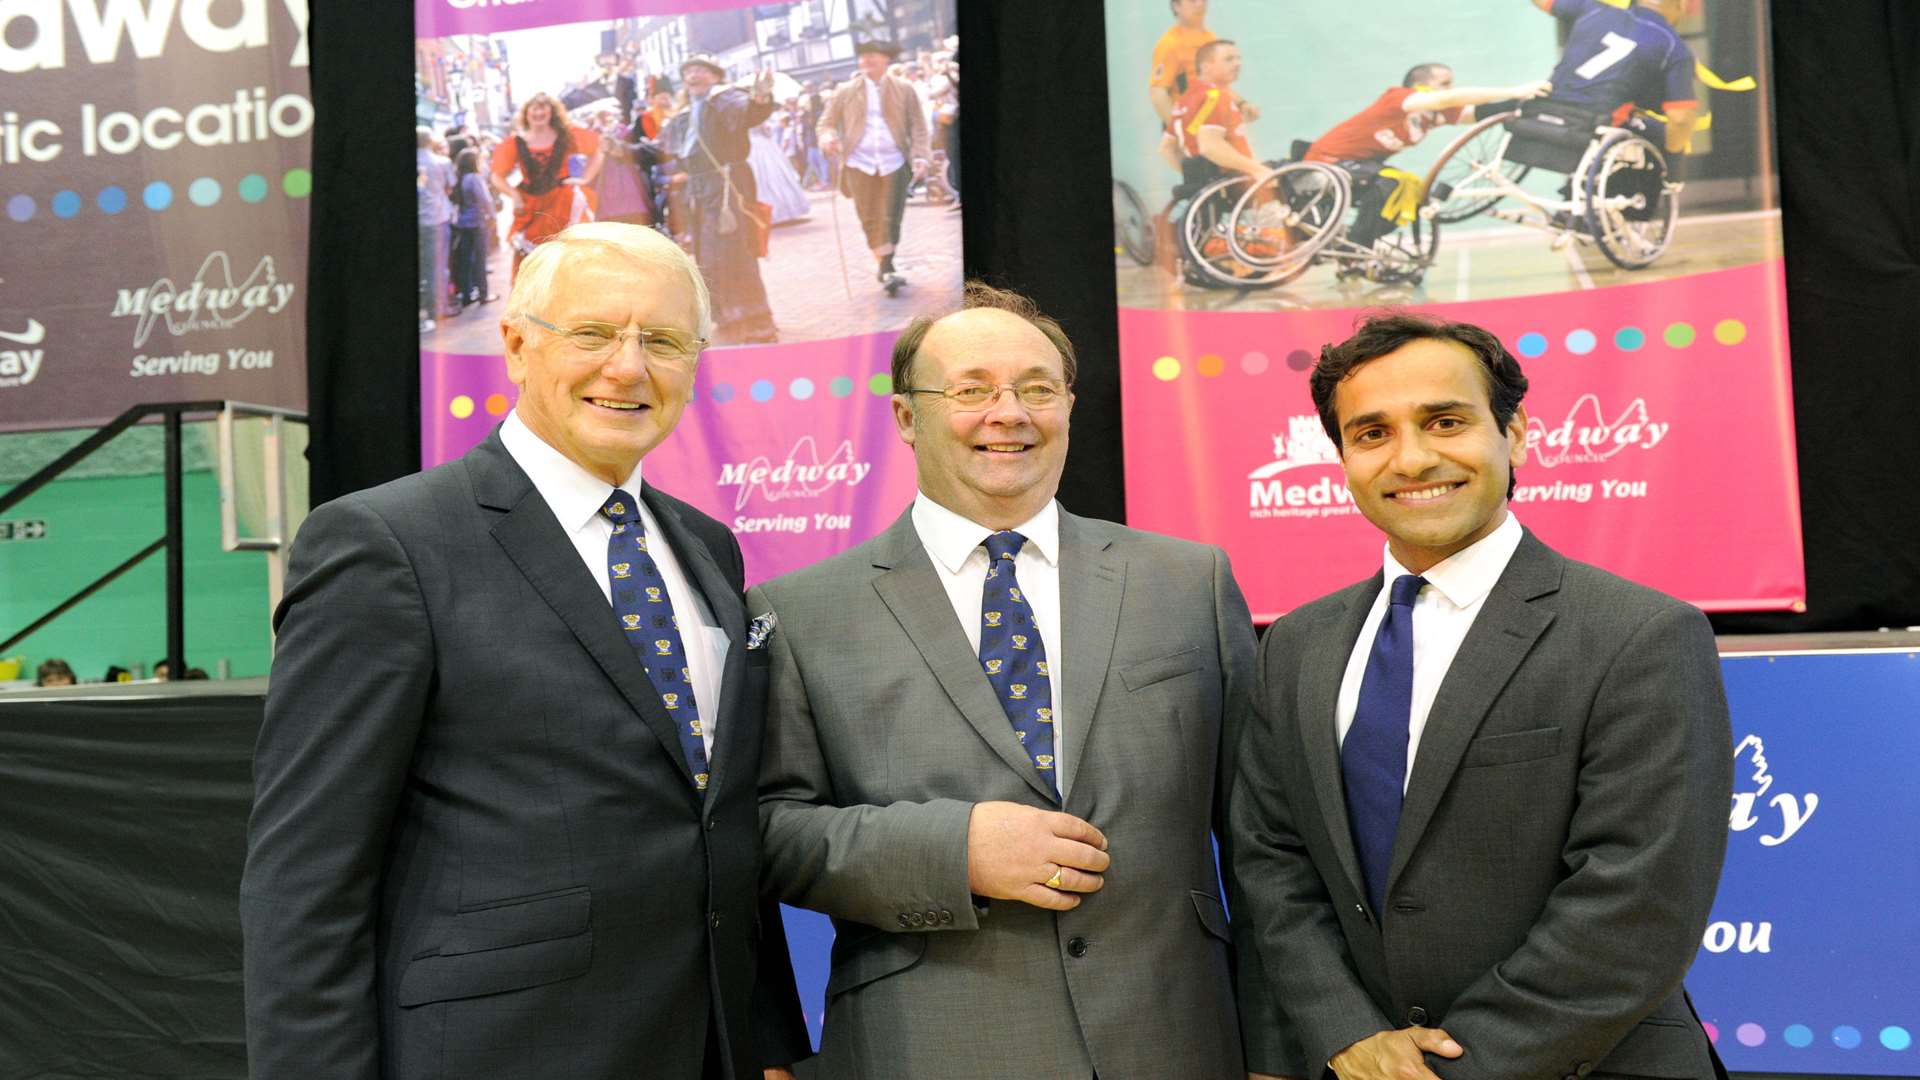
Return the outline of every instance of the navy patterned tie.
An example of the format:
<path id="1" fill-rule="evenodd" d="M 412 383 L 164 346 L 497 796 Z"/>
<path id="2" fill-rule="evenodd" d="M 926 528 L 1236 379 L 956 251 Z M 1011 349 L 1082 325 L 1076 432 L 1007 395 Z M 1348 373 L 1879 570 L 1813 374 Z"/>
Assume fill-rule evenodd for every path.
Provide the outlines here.
<path id="1" fill-rule="evenodd" d="M 1351 830 L 1371 906 L 1377 917 L 1383 912 L 1385 889 L 1404 796 L 1412 698 L 1413 666 L 1413 604 L 1426 579 L 1403 574 L 1392 583 L 1388 608 L 1378 628 L 1364 672 L 1354 719 L 1342 743 L 1341 760 Z"/>
<path id="2" fill-rule="evenodd" d="M 985 542 L 989 562 L 982 597 L 980 660 L 1017 736 L 1050 789 L 1059 793 L 1054 771 L 1053 704 L 1050 668 L 1040 631 L 1016 577 L 1016 556 L 1027 539 L 1017 532 L 1003 531 L 990 535 Z"/>
<path id="3" fill-rule="evenodd" d="M 677 616 L 663 578 L 652 556 L 636 499 L 624 491 L 616 488 L 601 510 L 613 525 L 608 545 L 608 572 L 614 613 L 674 723 L 697 788 L 704 791 L 709 779 L 701 716 L 690 681 L 690 669 Z"/>

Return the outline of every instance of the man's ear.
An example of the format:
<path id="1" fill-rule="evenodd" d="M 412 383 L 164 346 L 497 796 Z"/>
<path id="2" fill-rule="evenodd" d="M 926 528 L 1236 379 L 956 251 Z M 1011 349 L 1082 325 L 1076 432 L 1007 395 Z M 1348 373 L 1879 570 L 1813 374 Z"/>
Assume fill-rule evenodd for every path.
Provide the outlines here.
<path id="1" fill-rule="evenodd" d="M 1506 425 L 1506 433 L 1510 440 L 1510 466 L 1516 470 L 1525 463 L 1527 445 L 1527 416 L 1523 406 L 1516 406 L 1515 412 Z"/>
<path id="2" fill-rule="evenodd" d="M 503 350 L 508 378 L 515 386 L 523 386 L 526 378 L 526 360 L 523 353 L 527 343 L 525 334 L 515 321 L 504 316 L 499 323 L 503 345 Z"/>
<path id="3" fill-rule="evenodd" d="M 915 421 L 915 410 L 909 394 L 896 394 L 892 398 L 891 403 L 897 434 L 906 445 L 913 446 L 915 441 L 914 425 Z"/>

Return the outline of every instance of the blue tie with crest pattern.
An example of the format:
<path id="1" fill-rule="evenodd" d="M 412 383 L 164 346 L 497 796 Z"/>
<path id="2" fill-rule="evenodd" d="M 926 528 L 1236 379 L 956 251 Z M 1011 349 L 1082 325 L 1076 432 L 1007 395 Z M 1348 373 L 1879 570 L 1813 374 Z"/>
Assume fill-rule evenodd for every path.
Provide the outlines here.
<path id="1" fill-rule="evenodd" d="M 1351 831 L 1370 902 L 1376 917 L 1383 915 L 1385 892 L 1406 783 L 1413 676 L 1413 604 L 1426 580 L 1415 575 L 1401 575 L 1392 582 L 1387 610 L 1379 626 L 1364 671 L 1354 717 L 1341 747 L 1341 762 Z"/>
<path id="2" fill-rule="evenodd" d="M 1053 704 L 1051 672 L 1041 634 L 1016 576 L 1016 555 L 1027 540 L 1018 532 L 1000 531 L 987 537 L 988 568 L 983 588 L 980 645 L 980 660 L 1015 732 L 1049 789 L 1059 793 L 1054 770 Z"/>
<path id="3" fill-rule="evenodd" d="M 614 613 L 674 724 L 697 788 L 704 791 L 709 778 L 701 715 L 690 681 L 690 669 L 677 616 L 663 578 L 652 556 L 636 498 L 616 488 L 601 510 L 613 525 L 608 545 L 608 572 Z"/>

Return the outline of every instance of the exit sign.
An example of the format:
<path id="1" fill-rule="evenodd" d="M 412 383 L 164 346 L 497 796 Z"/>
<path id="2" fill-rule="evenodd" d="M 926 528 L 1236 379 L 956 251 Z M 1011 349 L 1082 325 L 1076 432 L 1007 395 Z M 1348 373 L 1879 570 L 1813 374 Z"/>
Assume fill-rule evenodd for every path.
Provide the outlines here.
<path id="1" fill-rule="evenodd" d="M 43 520 L 19 520 L 17 521 L 0 521 L 0 542 L 9 541 L 20 541 L 44 539 L 47 535 L 47 523 Z"/>

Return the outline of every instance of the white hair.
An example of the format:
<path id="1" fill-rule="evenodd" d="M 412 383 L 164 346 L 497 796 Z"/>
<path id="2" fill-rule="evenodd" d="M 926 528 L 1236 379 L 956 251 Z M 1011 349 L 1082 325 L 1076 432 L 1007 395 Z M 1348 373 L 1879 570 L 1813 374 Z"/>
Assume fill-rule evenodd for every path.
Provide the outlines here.
<path id="1" fill-rule="evenodd" d="M 713 328 L 709 291 L 698 266 L 679 245 L 655 229 L 635 224 L 609 221 L 576 223 L 536 247 L 520 265 L 507 301 L 507 318 L 517 318 L 544 311 L 551 301 L 554 277 L 563 260 L 592 252 L 614 252 L 639 265 L 684 273 L 692 286 L 696 304 L 698 337 L 711 339 Z"/>

